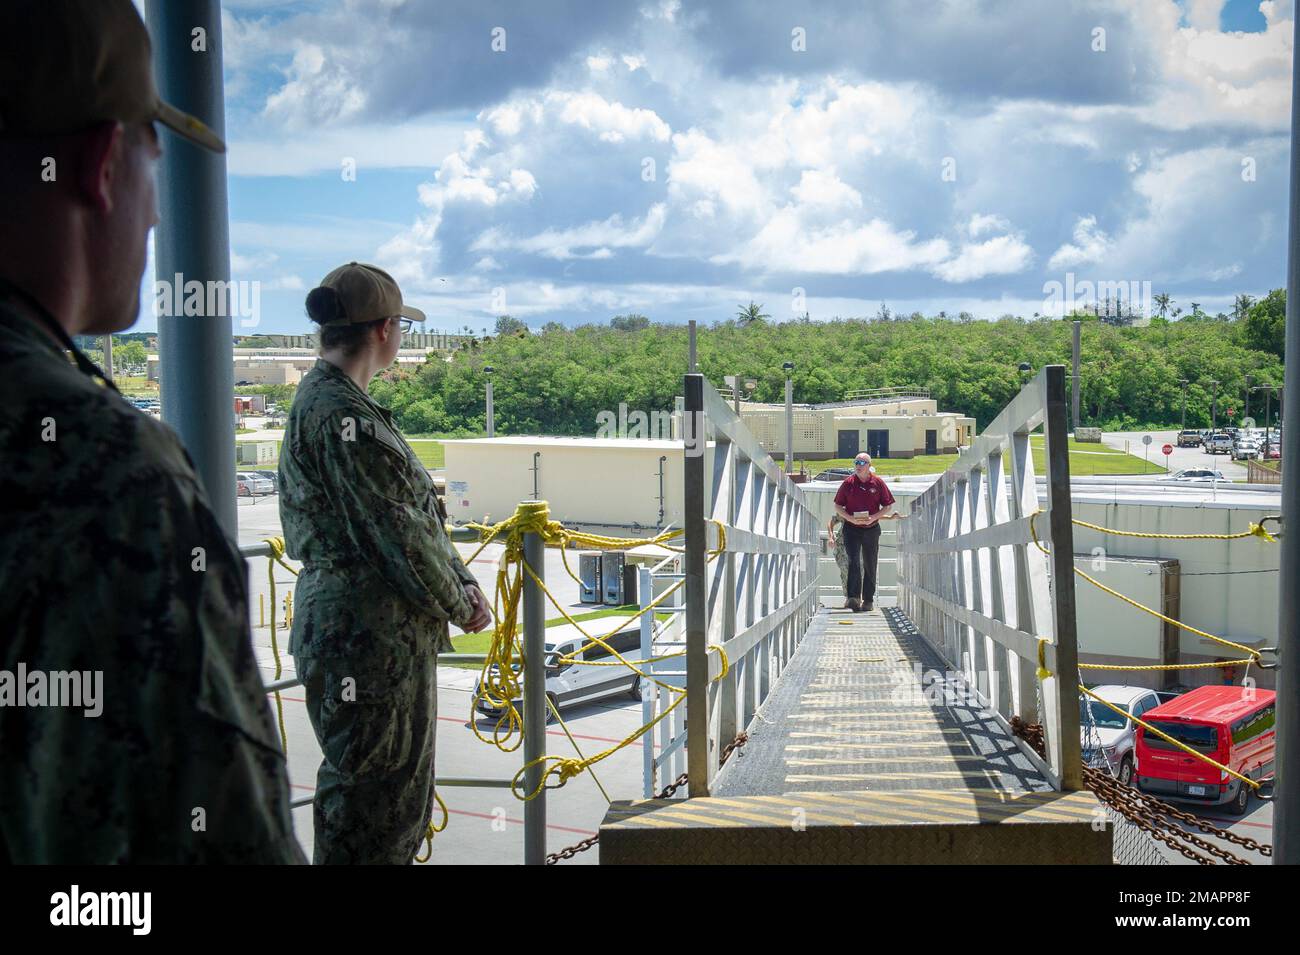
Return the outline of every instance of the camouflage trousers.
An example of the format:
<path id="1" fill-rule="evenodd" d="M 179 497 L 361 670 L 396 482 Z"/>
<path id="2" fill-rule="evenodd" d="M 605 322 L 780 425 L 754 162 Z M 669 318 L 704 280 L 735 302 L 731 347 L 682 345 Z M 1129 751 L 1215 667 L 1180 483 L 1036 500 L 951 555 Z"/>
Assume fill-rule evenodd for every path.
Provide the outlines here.
<path id="1" fill-rule="evenodd" d="M 840 573 L 842 590 L 847 596 L 848 586 L 848 554 L 841 538 L 833 549 L 836 562 Z"/>
<path id="2" fill-rule="evenodd" d="M 430 655 L 409 661 L 344 657 L 301 658 L 296 662 L 304 684 L 308 714 L 323 753 L 314 800 L 314 864 L 409 864 L 418 850 L 433 806 L 434 747 L 436 723 L 436 659 Z"/>

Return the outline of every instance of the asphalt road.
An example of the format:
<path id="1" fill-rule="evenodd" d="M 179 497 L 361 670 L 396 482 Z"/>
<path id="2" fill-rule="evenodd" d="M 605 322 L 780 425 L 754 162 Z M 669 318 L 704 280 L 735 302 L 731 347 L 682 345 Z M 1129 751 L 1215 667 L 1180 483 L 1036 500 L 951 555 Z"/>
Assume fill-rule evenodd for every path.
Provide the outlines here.
<path id="1" fill-rule="evenodd" d="M 1174 446 L 1168 461 L 1168 466 L 1171 473 L 1184 468 L 1209 468 L 1219 470 L 1227 480 L 1244 480 L 1247 476 L 1247 469 L 1244 462 L 1233 462 L 1228 454 L 1208 454 L 1201 448 L 1178 448 L 1176 442 L 1177 430 L 1167 431 L 1102 433 L 1102 443 L 1110 447 L 1125 451 L 1125 441 L 1129 442 L 1128 452 L 1142 459 L 1149 449 L 1149 459 L 1153 466 L 1165 464 L 1165 457 L 1160 451 L 1165 442 Z M 1148 449 L 1144 449 L 1142 438 L 1149 433 L 1153 440 Z M 1153 474 L 1149 479 L 1160 479 L 1164 474 Z M 1146 480 L 1141 474 L 1132 476 L 1136 480 Z"/>

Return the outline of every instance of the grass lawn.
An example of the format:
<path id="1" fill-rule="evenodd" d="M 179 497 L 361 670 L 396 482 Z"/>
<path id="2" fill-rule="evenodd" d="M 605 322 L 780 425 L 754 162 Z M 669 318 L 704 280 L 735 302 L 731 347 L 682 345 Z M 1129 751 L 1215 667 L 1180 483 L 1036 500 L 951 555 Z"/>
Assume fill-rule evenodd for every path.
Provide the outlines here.
<path id="1" fill-rule="evenodd" d="M 452 637 L 455 651 L 461 653 L 487 653 L 496 631 L 485 631 L 477 634 L 463 634 Z M 640 608 L 630 604 L 617 607 L 610 607 L 594 611 L 570 614 L 578 622 L 614 616 L 629 617 Z M 464 669 L 480 670 L 482 665 L 474 663 L 453 663 L 446 665 Z M 557 616 L 546 621 L 546 627 L 551 627 L 568 624 L 564 618 Z M 584 628 L 595 636 L 603 636 L 606 631 L 589 628 Z M 673 615 L 668 613 L 656 613 L 656 619 L 665 620 Z"/>
<path id="2" fill-rule="evenodd" d="M 422 463 L 427 468 L 445 468 L 445 448 L 441 442 L 432 439 L 406 438 Z"/>
<path id="3" fill-rule="evenodd" d="M 1092 443 L 1078 443 L 1071 439 L 1067 444 L 1071 475 L 1084 476 L 1165 473 L 1166 469 L 1157 463 L 1158 451 L 1154 452 L 1148 465 L 1140 455 L 1126 454 L 1122 451 Z M 939 473 L 955 463 L 959 456 L 955 454 L 922 455 L 909 459 L 876 458 L 872 461 L 879 475 L 889 477 Z M 1046 468 L 1044 436 L 1031 434 L 1030 438 L 1036 475 L 1045 473 Z M 852 458 L 806 462 L 806 468 L 811 475 L 830 467 L 852 467 Z M 778 465 L 783 459 L 778 457 Z"/>
<path id="4" fill-rule="evenodd" d="M 136 377 L 124 376 L 114 378 L 114 383 L 124 396 L 135 397 L 159 397 L 159 382 L 151 381 L 145 377 Z"/>

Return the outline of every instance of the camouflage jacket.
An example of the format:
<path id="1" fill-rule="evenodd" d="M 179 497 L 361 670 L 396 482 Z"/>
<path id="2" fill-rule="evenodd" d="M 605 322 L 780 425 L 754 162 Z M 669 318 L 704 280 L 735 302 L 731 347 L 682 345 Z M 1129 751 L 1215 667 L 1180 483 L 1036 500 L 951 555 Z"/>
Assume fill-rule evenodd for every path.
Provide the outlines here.
<path id="1" fill-rule="evenodd" d="M 296 656 L 347 656 L 381 654 L 397 659 L 452 650 L 447 622 L 464 624 L 473 614 L 464 586 L 476 581 L 454 549 L 444 527 L 432 481 L 413 450 L 400 435 L 390 415 L 340 369 L 321 359 L 297 387 L 280 454 L 279 475 L 281 521 L 288 555 L 304 563 L 296 588 L 290 651 Z"/>
<path id="2" fill-rule="evenodd" d="M 0 473 L 0 680 L 43 672 L 48 694 L 58 673 L 84 675 L 83 692 L 93 693 L 93 673 L 102 681 L 95 706 L 36 705 L 36 683 L 29 683 L 25 706 L 0 690 L 0 863 L 254 863 L 306 861 L 293 835 L 286 767 L 251 644 L 245 564 L 212 514 L 187 454 L 172 430 L 132 407 L 113 390 L 80 371 L 33 319 L 34 308 L 16 298 L 0 299 L 0 446 L 6 450 Z"/>

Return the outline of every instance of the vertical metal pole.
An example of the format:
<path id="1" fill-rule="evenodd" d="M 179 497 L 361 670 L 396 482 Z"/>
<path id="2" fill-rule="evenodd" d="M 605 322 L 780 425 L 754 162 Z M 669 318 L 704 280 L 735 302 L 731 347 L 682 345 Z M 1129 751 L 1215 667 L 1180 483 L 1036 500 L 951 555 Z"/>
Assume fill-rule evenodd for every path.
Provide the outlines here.
<path id="1" fill-rule="evenodd" d="M 1046 434 L 1047 482 L 1051 539 L 1052 599 L 1056 656 L 1055 670 L 1059 749 L 1061 761 L 1059 768 L 1062 791 L 1077 791 L 1083 789 L 1078 702 L 1077 629 L 1073 555 L 1072 513 L 1064 395 L 1064 366 L 1050 365 L 1043 369 L 1046 405 L 1045 430 Z"/>
<path id="2" fill-rule="evenodd" d="M 523 586 L 524 654 L 524 761 L 529 763 L 545 755 L 546 710 L 544 645 L 545 641 L 544 595 L 538 582 L 525 572 Z M 546 817 L 545 790 L 524 804 L 525 865 L 544 865 L 546 852 Z M 533 531 L 524 534 L 524 560 L 543 581 L 545 552 L 541 536 Z M 533 793 L 542 782 L 543 767 L 540 763 L 526 770 L 524 784 L 526 791 Z"/>
<path id="3" fill-rule="evenodd" d="M 688 355 L 688 373 L 693 374 L 697 373 L 697 328 L 695 320 L 690 320 L 688 326 L 688 340 L 689 344 Z"/>
<path id="4" fill-rule="evenodd" d="M 1213 386 L 1212 393 L 1212 434 L 1217 430 L 1217 389 L 1219 382 L 1218 380 L 1210 380 Z"/>
<path id="5" fill-rule="evenodd" d="M 228 294 L 214 297 L 214 314 L 159 316 L 160 382 L 164 420 L 175 428 L 191 456 L 217 519 L 230 537 L 237 536 L 234 416 L 232 411 L 233 373 L 231 298 L 239 298 L 229 286 L 228 212 L 225 158 L 165 132 L 164 153 L 158 165 L 159 225 L 154 229 L 156 278 L 172 288 L 171 302 L 185 298 L 185 282 L 203 282 L 205 307 L 211 282 L 221 282 Z M 198 118 L 224 139 L 224 117 L 221 16 L 219 0 L 146 0 L 146 20 L 152 40 L 153 65 L 162 99 Z M 205 30 L 206 52 L 192 48 L 196 27 Z"/>
<path id="6" fill-rule="evenodd" d="M 654 735 L 652 730 L 645 738 L 647 744 L 643 745 L 643 798 L 652 798 L 655 790 L 655 746 L 651 745 Z M 649 660 L 653 655 L 653 613 L 642 613 L 640 620 L 640 638 L 641 660 Z M 640 608 L 644 610 L 654 600 L 652 575 L 649 568 L 640 565 L 638 569 L 638 595 Z M 653 702 L 657 694 L 655 685 L 640 681 L 642 725 L 647 725 L 654 719 Z M 640 667 L 643 671 L 652 672 L 657 668 L 651 663 L 643 663 Z"/>
<path id="7" fill-rule="evenodd" d="M 1250 418 L 1250 405 L 1251 383 L 1254 377 L 1250 375 L 1245 375 L 1246 383 L 1245 398 L 1243 418 Z"/>
<path id="8" fill-rule="evenodd" d="M 793 462 L 793 420 L 792 397 L 792 378 L 787 374 L 785 386 L 786 436 L 785 471 L 787 475 L 791 474 Z"/>
<path id="9" fill-rule="evenodd" d="M 1285 426 L 1282 437 L 1281 511 L 1283 528 L 1287 531 L 1281 538 L 1278 632 L 1276 775 L 1273 842 L 1274 846 L 1273 864 L 1300 864 L 1300 749 L 1300 623 L 1297 619 L 1297 590 L 1300 583 L 1300 522 L 1295 531 L 1289 527 L 1300 518 L 1300 484 L 1295 480 L 1300 463 L 1300 432 Z M 1300 250 L 1300 135 L 1300 59 L 1293 60 L 1287 286 L 1285 344 L 1294 358 L 1285 370 L 1279 410 L 1284 422 L 1292 416 L 1286 414 L 1287 401 L 1295 402 L 1300 376 L 1295 357 L 1300 355 Z M 1300 17 L 1296 17 L 1295 38 L 1300 40 Z"/>
<path id="10" fill-rule="evenodd" d="M 1179 381 L 1182 386 L 1182 406 L 1180 430 L 1186 431 L 1186 405 L 1188 380 L 1184 379 Z"/>
<path id="11" fill-rule="evenodd" d="M 494 420 L 494 406 L 493 383 L 489 375 L 486 384 L 486 437 L 493 438 L 495 433 Z"/>
<path id="12" fill-rule="evenodd" d="M 707 605 L 708 595 L 706 574 L 707 526 L 705 518 L 705 454 L 707 433 L 703 423 L 703 377 L 698 374 L 687 374 L 684 381 L 686 434 L 694 437 L 695 447 L 688 440 L 684 456 L 685 560 L 687 698 L 687 738 L 689 793 L 691 797 L 709 795 L 708 702 Z"/>
<path id="13" fill-rule="evenodd" d="M 1080 364 L 1081 342 L 1081 320 L 1072 322 L 1072 414 L 1073 428 L 1076 432 L 1080 425 Z"/>
<path id="14" fill-rule="evenodd" d="M 103 369 L 107 378 L 111 381 L 114 377 L 113 358 L 113 347 L 112 334 L 104 335 L 103 342 Z"/>

